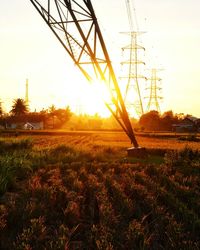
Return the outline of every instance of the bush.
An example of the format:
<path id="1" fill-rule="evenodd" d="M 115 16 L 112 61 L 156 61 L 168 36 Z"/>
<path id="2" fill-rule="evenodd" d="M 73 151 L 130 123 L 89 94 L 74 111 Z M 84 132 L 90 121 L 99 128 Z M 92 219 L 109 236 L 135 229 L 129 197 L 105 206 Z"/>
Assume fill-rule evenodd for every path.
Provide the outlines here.
<path id="1" fill-rule="evenodd" d="M 15 154 L 11 155 L 8 154 L 0 158 L 0 195 L 4 193 L 9 189 L 15 186 L 17 178 L 18 179 L 22 179 L 26 177 L 27 177 L 28 173 L 32 172 L 30 162 L 22 155 L 20 156 Z"/>

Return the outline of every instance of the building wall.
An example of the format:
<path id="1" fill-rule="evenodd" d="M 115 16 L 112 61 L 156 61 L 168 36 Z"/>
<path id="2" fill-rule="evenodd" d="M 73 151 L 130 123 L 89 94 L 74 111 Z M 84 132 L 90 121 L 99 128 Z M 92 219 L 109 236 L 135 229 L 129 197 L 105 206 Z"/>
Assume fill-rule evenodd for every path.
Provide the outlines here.
<path id="1" fill-rule="evenodd" d="M 11 123 L 8 127 L 8 128 L 15 129 L 25 129 L 25 123 Z M 32 122 L 30 123 L 34 128 L 35 129 L 37 130 L 44 129 L 44 125 L 43 121 L 39 122 Z"/>
<path id="2" fill-rule="evenodd" d="M 33 125 L 34 129 L 38 129 L 36 130 L 40 129 L 44 129 L 44 124 L 41 120 L 41 122 L 33 123 L 35 122 L 30 123 Z"/>

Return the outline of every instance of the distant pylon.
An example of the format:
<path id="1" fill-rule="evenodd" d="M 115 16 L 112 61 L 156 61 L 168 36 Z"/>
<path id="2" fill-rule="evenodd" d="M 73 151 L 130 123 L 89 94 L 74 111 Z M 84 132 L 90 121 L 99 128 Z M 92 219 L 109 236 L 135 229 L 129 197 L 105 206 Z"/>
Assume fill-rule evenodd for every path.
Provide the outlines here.
<path id="1" fill-rule="evenodd" d="M 145 33 L 143 32 L 130 32 L 126 33 L 129 34 L 131 39 L 131 43 L 127 46 L 122 48 L 123 53 L 126 49 L 128 52 L 128 60 L 121 62 L 121 63 L 125 69 L 125 64 L 127 67 L 127 75 L 121 77 L 121 79 L 126 79 L 126 87 L 124 96 L 124 100 L 127 106 L 128 112 L 129 110 L 130 115 L 132 115 L 132 113 L 131 109 L 134 109 L 135 113 L 140 117 L 144 112 L 140 88 L 140 82 L 142 78 L 146 79 L 144 75 L 139 74 L 139 65 L 145 65 L 145 63 L 141 60 L 139 60 L 138 55 L 139 50 L 145 50 L 145 48 L 139 45 L 138 46 L 137 39 L 138 35 Z M 124 68 L 123 71 L 125 71 Z"/>
<path id="2" fill-rule="evenodd" d="M 28 93 L 29 88 L 28 83 L 28 79 L 26 79 L 26 83 L 25 94 L 25 103 L 28 108 L 29 105 L 29 91 Z"/>
<path id="3" fill-rule="evenodd" d="M 150 90 L 149 96 L 145 98 L 149 98 L 146 111 L 149 112 L 151 110 L 155 110 L 159 112 L 159 113 L 161 112 L 160 107 L 159 101 L 163 98 L 160 95 L 159 97 L 159 93 L 161 90 L 162 89 L 160 85 L 161 77 L 160 79 L 157 75 L 157 72 L 161 70 L 155 68 L 151 69 L 151 77 L 147 80 L 151 80 L 150 87 L 145 88 Z"/>
<path id="4" fill-rule="evenodd" d="M 139 50 L 145 50 L 145 48 L 138 44 L 138 36 L 146 32 L 139 32 L 138 29 L 138 24 L 135 10 L 133 0 L 132 3 L 132 7 L 130 1 L 126 0 L 127 14 L 129 22 L 130 30 L 130 32 L 123 32 L 121 33 L 128 34 L 130 38 L 130 44 L 122 48 L 122 52 L 128 51 L 126 57 L 129 59 L 127 59 L 120 64 L 123 65 L 122 71 L 127 75 L 119 78 L 124 79 L 122 78 L 126 79 L 125 85 L 126 87 L 124 96 L 124 100 L 128 111 L 130 116 L 137 115 L 139 118 L 144 112 L 140 88 L 140 84 L 141 78 L 145 79 L 144 75 L 139 74 L 139 65 L 145 64 L 139 57 Z M 134 23 L 134 18 L 135 20 L 135 26 Z"/>

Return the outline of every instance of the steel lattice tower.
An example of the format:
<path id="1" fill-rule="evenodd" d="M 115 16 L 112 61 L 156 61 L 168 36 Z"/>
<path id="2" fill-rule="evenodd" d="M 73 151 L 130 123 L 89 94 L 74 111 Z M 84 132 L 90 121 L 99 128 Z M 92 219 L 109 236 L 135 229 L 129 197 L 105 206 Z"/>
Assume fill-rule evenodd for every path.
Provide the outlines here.
<path id="1" fill-rule="evenodd" d="M 160 114 L 160 106 L 159 102 L 162 98 L 163 97 L 159 96 L 159 93 L 161 90 L 162 89 L 160 85 L 161 77 L 160 79 L 157 75 L 157 72 L 160 70 L 158 69 L 153 68 L 151 71 L 151 77 L 147 80 L 151 80 L 150 87 L 146 88 L 146 89 L 150 90 L 149 96 L 145 98 L 148 98 L 147 110 L 145 111 L 149 112 L 151 110 L 155 110 L 159 112 Z"/>
<path id="2" fill-rule="evenodd" d="M 146 79 L 143 75 L 139 74 L 139 69 L 140 65 L 145 65 L 145 63 L 141 60 L 140 60 L 138 55 L 139 50 L 144 50 L 146 49 L 137 43 L 138 37 L 138 35 L 145 33 L 143 32 L 136 32 L 132 31 L 128 33 L 124 33 L 129 35 L 131 40 L 129 45 L 122 48 L 123 54 L 126 50 L 128 58 L 124 61 L 120 63 L 123 65 L 123 71 L 125 71 L 127 75 L 120 78 L 122 79 L 126 79 L 126 87 L 124 96 L 124 100 L 129 111 L 132 116 L 134 112 L 139 118 L 142 114 L 143 116 L 144 111 L 141 93 L 140 87 L 140 83 L 141 79 Z"/>
<path id="3" fill-rule="evenodd" d="M 89 81 L 94 81 L 97 79 L 105 84 L 110 94 L 111 102 L 105 102 L 107 107 L 113 115 L 130 139 L 135 148 L 138 148 L 138 144 L 134 134 L 133 130 L 117 80 L 104 40 L 92 5 L 91 0 L 30 0 L 36 9 L 65 49 L 78 68 Z"/>
<path id="4" fill-rule="evenodd" d="M 139 71 L 140 66 L 145 64 L 139 57 L 139 51 L 143 50 L 144 52 L 145 48 L 144 47 L 138 44 L 138 36 L 144 33 L 145 32 L 139 32 L 138 29 L 138 24 L 135 10 L 133 0 L 131 6 L 131 1 L 127 0 L 126 1 L 126 5 L 128 20 L 129 20 L 130 32 L 121 32 L 124 34 L 128 34 L 130 39 L 130 41 L 129 45 L 122 48 L 122 52 L 127 56 L 126 60 L 121 63 L 123 65 L 123 69 L 126 73 L 126 75 L 120 78 L 122 79 L 122 78 L 126 79 L 125 86 L 126 84 L 126 88 L 124 96 L 124 100 L 128 108 L 130 115 L 132 115 L 135 113 L 139 118 L 144 112 L 143 105 L 140 88 L 140 81 L 143 77 L 144 80 L 146 78 L 140 74 Z M 135 20 L 135 26 L 134 23 L 134 18 Z M 133 31 L 136 30 L 138 31 Z"/>

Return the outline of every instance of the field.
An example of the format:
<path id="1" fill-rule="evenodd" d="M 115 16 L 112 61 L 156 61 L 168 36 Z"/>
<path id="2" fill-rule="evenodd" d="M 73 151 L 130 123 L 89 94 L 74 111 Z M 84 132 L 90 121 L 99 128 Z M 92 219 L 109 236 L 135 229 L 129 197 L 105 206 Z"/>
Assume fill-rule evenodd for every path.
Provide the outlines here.
<path id="1" fill-rule="evenodd" d="M 0 138 L 0 249 L 33 249 L 37 250 L 44 249 L 141 249 L 200 249 L 200 142 L 184 141 L 171 136 L 155 137 L 148 137 L 138 136 L 139 145 L 148 148 L 149 156 L 145 159 L 127 158 L 126 148 L 131 146 L 126 136 L 120 132 L 69 132 L 69 133 L 46 135 L 25 135 L 11 136 L 5 135 Z"/>

